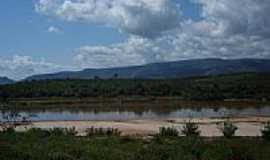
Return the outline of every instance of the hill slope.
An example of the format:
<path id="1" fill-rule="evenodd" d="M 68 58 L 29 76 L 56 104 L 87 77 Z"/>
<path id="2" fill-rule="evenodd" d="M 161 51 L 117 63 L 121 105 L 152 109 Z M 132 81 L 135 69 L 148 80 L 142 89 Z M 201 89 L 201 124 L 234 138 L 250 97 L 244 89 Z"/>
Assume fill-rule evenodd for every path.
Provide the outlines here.
<path id="1" fill-rule="evenodd" d="M 62 72 L 51 74 L 35 75 L 27 78 L 26 80 L 33 80 L 56 79 L 92 79 L 98 77 L 104 79 L 112 78 L 114 77 L 131 79 L 132 78 L 146 79 L 165 78 L 174 78 L 196 76 L 204 76 L 215 75 L 236 73 L 251 72 L 270 72 L 270 60 L 254 59 L 223 60 L 221 59 L 199 59 L 197 60 L 190 60 L 171 62 L 161 63 L 157 63 L 140 66 L 126 67 L 117 68 L 99 69 L 86 69 L 82 71 L 74 72 Z"/>
<path id="2" fill-rule="evenodd" d="M 14 82 L 14 81 L 6 77 L 0 77 L 0 85 L 10 84 Z"/>

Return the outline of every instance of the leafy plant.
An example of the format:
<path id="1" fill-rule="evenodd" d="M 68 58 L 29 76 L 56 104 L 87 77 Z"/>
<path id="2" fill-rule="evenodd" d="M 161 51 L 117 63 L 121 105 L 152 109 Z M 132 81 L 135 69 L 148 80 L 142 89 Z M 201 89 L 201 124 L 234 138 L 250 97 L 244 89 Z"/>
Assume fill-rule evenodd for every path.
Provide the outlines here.
<path id="1" fill-rule="evenodd" d="M 182 131 L 181 132 L 182 134 L 189 137 L 190 136 L 194 137 L 193 136 L 197 137 L 195 136 L 200 136 L 199 126 L 197 124 L 190 121 L 188 121 L 183 127 Z"/>
<path id="2" fill-rule="evenodd" d="M 221 132 L 222 132 L 224 137 L 229 138 L 230 138 L 234 137 L 236 132 L 238 129 L 238 127 L 234 125 L 231 121 L 227 120 L 228 121 L 223 122 L 220 127 Z"/>
<path id="3" fill-rule="evenodd" d="M 55 136 L 76 136 L 78 132 L 77 132 L 75 127 L 71 127 L 73 128 L 54 128 L 49 130 L 50 135 Z"/>
<path id="4" fill-rule="evenodd" d="M 179 132 L 176 128 L 172 127 L 160 127 L 159 129 L 159 133 L 157 135 L 161 137 L 178 137 L 179 136 Z"/>
<path id="5" fill-rule="evenodd" d="M 71 127 L 73 128 L 65 128 L 64 131 L 65 135 L 70 136 L 75 136 L 79 133 L 77 132 L 75 127 Z"/>
<path id="6" fill-rule="evenodd" d="M 270 121 L 268 121 L 264 126 L 264 127 L 261 131 L 263 139 L 268 140 L 270 140 Z"/>
<path id="7" fill-rule="evenodd" d="M 92 128 L 87 128 L 86 131 L 86 135 L 89 136 L 120 136 L 121 134 L 121 130 L 120 132 L 117 128 L 113 129 L 115 128 L 98 128 L 90 127 Z"/>
<path id="8" fill-rule="evenodd" d="M 65 153 L 59 152 L 53 152 L 55 153 L 50 153 L 48 156 L 49 160 L 74 160 L 76 159 L 71 156 Z"/>
<path id="9" fill-rule="evenodd" d="M 35 136 L 41 138 L 49 137 L 50 135 L 50 131 L 41 129 L 42 128 L 30 128 L 30 129 L 26 131 L 26 136 L 27 134 L 30 138 L 31 137 Z"/>

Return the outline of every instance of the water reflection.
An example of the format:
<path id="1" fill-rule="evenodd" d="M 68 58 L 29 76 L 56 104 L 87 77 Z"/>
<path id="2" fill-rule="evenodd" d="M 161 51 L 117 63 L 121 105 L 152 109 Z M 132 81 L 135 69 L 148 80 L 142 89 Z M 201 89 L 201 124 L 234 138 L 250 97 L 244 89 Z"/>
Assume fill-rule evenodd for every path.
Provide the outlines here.
<path id="1" fill-rule="evenodd" d="M 35 121 L 54 121 L 59 120 L 63 121 L 74 120 L 122 120 L 157 119 L 184 118 L 190 118 L 188 117 L 199 118 L 229 117 L 227 116 L 234 117 L 257 116 L 270 116 L 270 107 L 266 106 L 257 108 L 253 107 L 246 108 L 220 107 L 199 107 L 187 108 L 165 107 L 103 107 L 89 108 L 85 107 L 67 108 L 62 108 L 54 107 L 39 109 L 24 110 L 20 110 L 19 113 L 23 115 L 34 115 L 36 116 L 31 116 L 30 120 Z"/>

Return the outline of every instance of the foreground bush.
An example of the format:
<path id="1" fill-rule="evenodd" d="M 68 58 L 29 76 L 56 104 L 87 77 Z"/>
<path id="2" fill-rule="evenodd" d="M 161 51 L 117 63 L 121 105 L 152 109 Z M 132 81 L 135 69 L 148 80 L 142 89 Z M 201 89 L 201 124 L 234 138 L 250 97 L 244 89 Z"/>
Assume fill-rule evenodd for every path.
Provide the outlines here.
<path id="1" fill-rule="evenodd" d="M 56 152 L 54 153 L 50 153 L 48 156 L 48 160 L 73 160 L 76 159 L 71 156 L 61 152 Z"/>
<path id="2" fill-rule="evenodd" d="M 159 134 L 158 132 L 157 136 L 164 137 L 178 137 L 179 136 L 179 132 L 176 128 L 172 127 L 160 127 L 159 130 Z"/>
<path id="3" fill-rule="evenodd" d="M 76 131 L 75 127 L 71 127 L 73 128 L 54 128 L 49 130 L 49 134 L 53 136 L 75 136 L 77 135 L 77 131 Z"/>
<path id="4" fill-rule="evenodd" d="M 224 137 L 226 138 L 230 138 L 234 137 L 236 132 L 238 129 L 238 127 L 234 125 L 231 121 L 228 120 L 226 121 L 221 124 L 219 129 L 220 129 L 223 134 Z"/>
<path id="5" fill-rule="evenodd" d="M 121 134 L 121 133 L 118 129 L 110 128 L 96 128 L 93 127 L 86 129 L 86 135 L 89 136 L 120 136 Z"/>
<path id="6" fill-rule="evenodd" d="M 262 135 L 263 139 L 268 140 L 270 140 L 270 121 L 268 121 L 265 125 L 261 132 L 262 132 Z"/>
<path id="7" fill-rule="evenodd" d="M 25 134 L 29 135 L 30 136 L 34 135 L 40 137 L 40 138 L 52 136 L 58 137 L 63 136 L 76 136 L 78 132 L 77 132 L 75 127 L 71 127 L 73 128 L 55 128 L 47 130 L 44 130 L 40 128 L 32 128 L 25 132 Z"/>
<path id="8" fill-rule="evenodd" d="M 243 138 L 237 137 L 232 139 L 216 138 L 209 138 L 175 137 L 168 138 L 166 137 L 160 137 L 162 143 L 149 139 L 128 139 L 119 136 L 87 137 L 57 136 L 52 136 L 48 130 L 34 129 L 25 133 L 21 132 L 16 132 L 11 134 L 5 133 L 0 133 L 0 160 L 270 160 L 270 142 L 260 140 L 260 138 Z M 59 129 L 56 129 L 54 133 L 59 133 Z"/>
<path id="9" fill-rule="evenodd" d="M 196 136 L 194 137 L 199 136 L 200 136 L 199 126 L 197 124 L 190 121 L 188 122 L 184 125 L 182 130 L 181 133 L 186 136 L 190 137 L 191 136 Z"/>

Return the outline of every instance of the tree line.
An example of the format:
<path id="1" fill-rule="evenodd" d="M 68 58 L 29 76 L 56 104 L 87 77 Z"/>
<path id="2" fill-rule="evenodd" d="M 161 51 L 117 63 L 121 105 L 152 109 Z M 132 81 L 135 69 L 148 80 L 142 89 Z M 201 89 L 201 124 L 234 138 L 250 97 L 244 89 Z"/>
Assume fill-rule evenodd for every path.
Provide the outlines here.
<path id="1" fill-rule="evenodd" d="M 81 80 L 72 79 L 62 80 L 23 81 L 13 84 L 0 86 L 0 93 L 1 101 L 11 98 L 34 98 L 57 97 L 75 97 L 79 98 L 90 97 L 107 97 L 130 96 L 175 96 L 180 97 L 186 100 L 213 100 L 236 99 L 249 99 L 270 100 L 270 74 L 256 74 L 248 73 L 246 74 L 241 74 L 205 77 L 199 77 L 176 79 L 154 79 L 150 80 L 136 79 L 103 79 Z"/>

